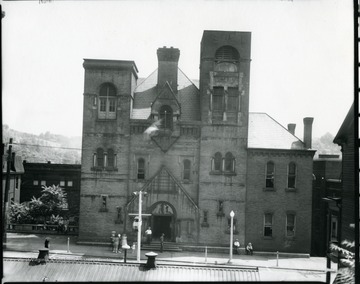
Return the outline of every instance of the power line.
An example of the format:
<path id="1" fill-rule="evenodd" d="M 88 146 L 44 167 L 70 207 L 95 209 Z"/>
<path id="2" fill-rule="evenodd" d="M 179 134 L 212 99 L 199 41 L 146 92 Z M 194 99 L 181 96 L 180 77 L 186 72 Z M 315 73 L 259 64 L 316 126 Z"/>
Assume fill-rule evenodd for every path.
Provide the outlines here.
<path id="1" fill-rule="evenodd" d="M 73 150 L 81 150 L 81 148 L 75 148 L 67 147 L 53 146 L 41 145 L 37 144 L 33 144 L 19 143 L 11 143 L 14 145 L 31 146 L 37 147 L 54 148 L 64 149 Z"/>

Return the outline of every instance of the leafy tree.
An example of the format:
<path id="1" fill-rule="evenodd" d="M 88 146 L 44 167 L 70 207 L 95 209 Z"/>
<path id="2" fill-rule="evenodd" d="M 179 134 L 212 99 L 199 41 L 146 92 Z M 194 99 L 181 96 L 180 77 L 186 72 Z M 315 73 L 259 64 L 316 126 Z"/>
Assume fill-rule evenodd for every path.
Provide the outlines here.
<path id="1" fill-rule="evenodd" d="M 30 216 L 29 208 L 24 204 L 15 203 L 11 205 L 9 211 L 9 215 L 10 223 L 21 224 L 30 224 L 34 222 L 34 221 L 31 215 Z"/>
<path id="2" fill-rule="evenodd" d="M 354 242 L 350 242 L 345 240 L 341 244 L 345 247 L 340 247 L 334 244 L 330 244 L 330 249 L 339 253 L 342 257 L 340 261 L 341 261 L 342 266 L 343 267 L 339 268 L 338 273 L 334 282 L 334 283 L 339 284 L 345 283 L 350 284 L 355 284 L 355 255 L 354 253 L 350 251 L 350 249 L 355 247 L 355 243 Z"/>
<path id="3" fill-rule="evenodd" d="M 42 195 L 38 198 L 33 197 L 29 205 L 29 211 L 31 216 L 36 219 L 45 221 L 50 219 L 52 215 L 56 215 L 61 214 L 63 208 L 66 203 L 66 194 L 61 187 L 53 185 L 48 187 L 43 186 Z"/>

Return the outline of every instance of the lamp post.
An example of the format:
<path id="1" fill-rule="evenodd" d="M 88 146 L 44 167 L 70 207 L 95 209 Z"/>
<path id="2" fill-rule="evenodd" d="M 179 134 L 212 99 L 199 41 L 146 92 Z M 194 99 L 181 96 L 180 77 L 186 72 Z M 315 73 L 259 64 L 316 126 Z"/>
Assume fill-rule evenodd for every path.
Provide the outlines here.
<path id="1" fill-rule="evenodd" d="M 230 263 L 232 262 L 233 250 L 233 219 L 235 215 L 235 214 L 232 209 L 232 211 L 230 213 L 231 220 L 230 231 L 230 257 L 228 262 Z"/>
<path id="2" fill-rule="evenodd" d="M 139 205 L 138 222 L 138 226 L 137 243 L 137 262 L 140 263 L 140 259 L 141 243 L 141 236 L 142 218 L 142 196 L 143 194 L 146 195 L 146 192 L 140 191 L 136 191 L 138 192 L 134 192 L 134 195 L 138 195 L 139 199 Z"/>

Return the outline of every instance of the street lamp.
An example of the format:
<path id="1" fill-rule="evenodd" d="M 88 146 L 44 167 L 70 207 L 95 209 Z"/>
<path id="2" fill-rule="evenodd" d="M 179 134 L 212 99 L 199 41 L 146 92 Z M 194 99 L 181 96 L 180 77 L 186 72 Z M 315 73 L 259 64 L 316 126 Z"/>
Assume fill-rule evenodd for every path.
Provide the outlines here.
<path id="1" fill-rule="evenodd" d="M 232 262 L 233 250 L 233 219 L 235 215 L 235 214 L 232 209 L 232 211 L 230 213 L 231 220 L 230 231 L 230 257 L 228 262 L 230 263 Z"/>
<path id="2" fill-rule="evenodd" d="M 140 263 L 140 259 L 141 241 L 141 235 L 142 217 L 142 196 L 143 194 L 146 195 L 146 192 L 144 192 L 140 190 L 141 191 L 134 192 L 134 195 L 138 195 L 139 199 L 139 205 L 138 225 L 137 243 L 137 262 Z"/>

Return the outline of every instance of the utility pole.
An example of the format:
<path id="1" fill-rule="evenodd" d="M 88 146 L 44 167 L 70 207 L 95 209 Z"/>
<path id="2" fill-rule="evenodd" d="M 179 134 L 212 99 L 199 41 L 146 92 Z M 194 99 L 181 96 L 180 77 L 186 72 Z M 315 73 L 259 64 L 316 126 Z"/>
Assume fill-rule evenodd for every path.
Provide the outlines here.
<path id="1" fill-rule="evenodd" d="M 7 165 L 6 180 L 4 196 L 3 212 L 3 248 L 6 248 L 7 240 L 6 236 L 7 226 L 8 202 L 8 195 L 10 184 L 10 171 L 11 167 L 12 151 L 12 144 L 13 140 L 14 139 L 10 138 L 9 143 L 9 147 L 7 155 Z"/>
<path id="2" fill-rule="evenodd" d="M 142 215 L 146 215 L 147 216 L 152 214 L 142 214 L 142 196 L 147 194 L 147 193 L 140 190 L 141 191 L 134 192 L 134 195 L 137 195 L 139 198 L 139 203 L 138 208 L 139 206 L 138 221 L 138 225 L 137 244 L 137 262 L 140 263 L 140 259 L 141 243 L 141 235 L 142 219 Z"/>

